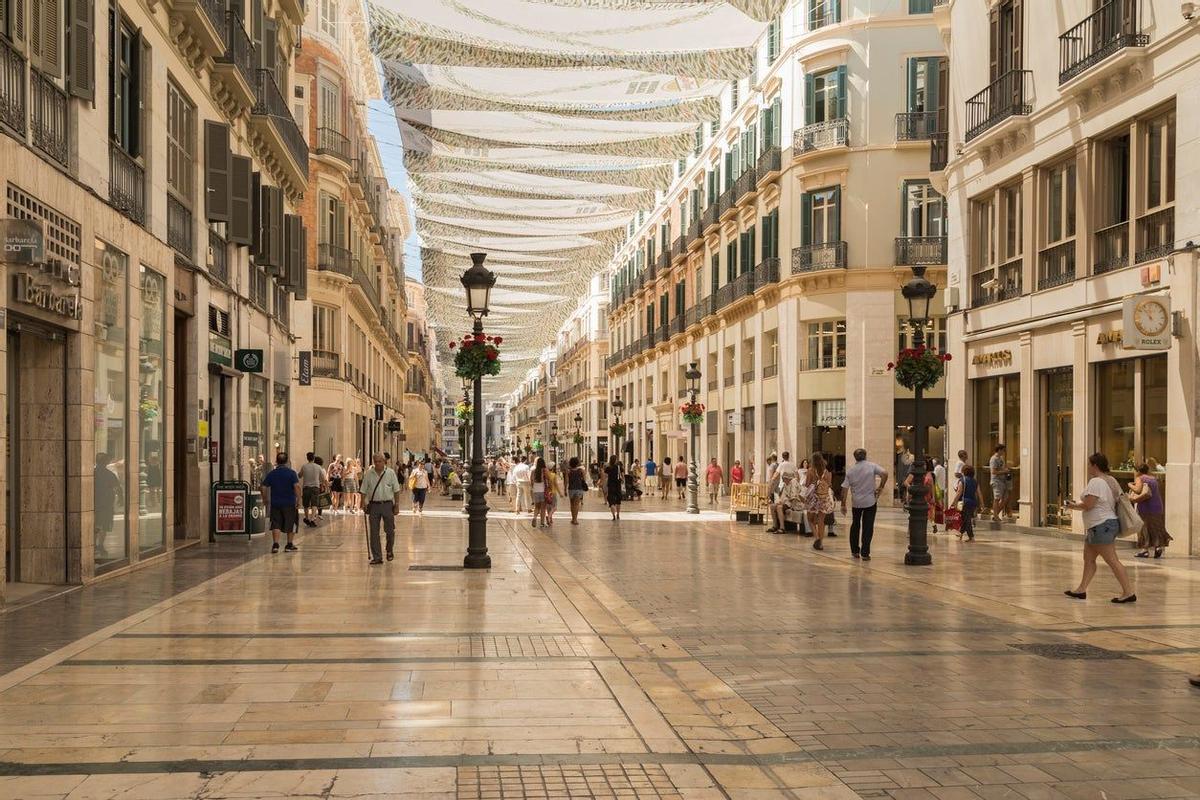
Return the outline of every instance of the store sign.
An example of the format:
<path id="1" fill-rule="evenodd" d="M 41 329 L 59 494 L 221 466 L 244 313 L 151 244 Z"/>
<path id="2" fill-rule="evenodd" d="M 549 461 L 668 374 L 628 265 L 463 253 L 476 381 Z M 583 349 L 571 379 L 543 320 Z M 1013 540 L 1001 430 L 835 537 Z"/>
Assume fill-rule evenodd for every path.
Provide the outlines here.
<path id="1" fill-rule="evenodd" d="M 819 427 L 841 428 L 846 426 L 846 400 L 820 400 L 816 402 L 814 426 Z"/>
<path id="2" fill-rule="evenodd" d="M 972 356 L 971 364 L 977 366 L 987 366 L 991 367 L 1002 366 L 1010 366 L 1013 362 L 1013 355 L 1011 350 L 1002 350 L 984 353 L 977 353 Z"/>
<path id="3" fill-rule="evenodd" d="M 44 249 L 44 238 L 41 226 L 37 221 L 22 219 L 0 219 L 0 239 L 3 249 L 3 262 L 9 264 L 40 264 L 45 260 Z"/>
<path id="4" fill-rule="evenodd" d="M 246 521 L 246 513 L 248 486 L 244 481 L 217 481 L 212 486 L 212 507 L 213 533 L 218 534 L 247 534 Z"/>
<path id="5" fill-rule="evenodd" d="M 20 219 L 0 220 L 0 246 L 3 250 L 3 261 L 10 265 L 12 300 L 16 303 L 31 306 L 54 315 L 73 320 L 82 319 L 82 304 L 80 296 L 80 267 L 55 259 L 46 260 L 43 230 L 38 222 Z"/>
<path id="6" fill-rule="evenodd" d="M 1144 350 L 1170 350 L 1172 336 L 1170 295 L 1152 295 L 1147 296 L 1125 298 L 1123 305 L 1123 321 L 1122 344 L 1125 349 Z"/>
<path id="7" fill-rule="evenodd" d="M 1123 331 L 1105 331 L 1098 334 L 1096 341 L 1097 345 L 1103 346 L 1112 344 L 1119 345 L 1123 343 Z"/>
<path id="8" fill-rule="evenodd" d="M 234 356 L 235 368 L 244 373 L 262 373 L 264 364 L 264 351 L 261 349 L 237 349 Z"/>
<path id="9" fill-rule="evenodd" d="M 233 348 L 230 338 L 210 331 L 209 338 L 209 362 L 225 366 L 232 366 L 233 360 Z"/>
<path id="10" fill-rule="evenodd" d="M 299 351 L 298 362 L 298 381 L 300 386 L 312 386 L 312 351 Z"/>
<path id="11" fill-rule="evenodd" d="M 260 445 L 261 437 L 260 433 L 256 432 L 244 431 L 242 434 L 242 443 L 243 447 L 256 448 Z"/>

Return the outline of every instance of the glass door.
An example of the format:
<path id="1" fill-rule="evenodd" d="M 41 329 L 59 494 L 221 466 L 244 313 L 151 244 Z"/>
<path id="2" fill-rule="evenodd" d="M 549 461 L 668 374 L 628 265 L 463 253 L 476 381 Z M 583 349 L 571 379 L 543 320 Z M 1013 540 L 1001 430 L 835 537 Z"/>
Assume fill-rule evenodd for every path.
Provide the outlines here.
<path id="1" fill-rule="evenodd" d="M 1071 527 L 1071 513 L 1064 509 L 1064 502 L 1072 497 L 1072 485 L 1073 387 L 1073 377 L 1070 369 L 1046 373 L 1044 378 L 1046 418 L 1046 428 L 1043 478 L 1044 482 L 1045 514 L 1045 525 L 1066 528 Z"/>

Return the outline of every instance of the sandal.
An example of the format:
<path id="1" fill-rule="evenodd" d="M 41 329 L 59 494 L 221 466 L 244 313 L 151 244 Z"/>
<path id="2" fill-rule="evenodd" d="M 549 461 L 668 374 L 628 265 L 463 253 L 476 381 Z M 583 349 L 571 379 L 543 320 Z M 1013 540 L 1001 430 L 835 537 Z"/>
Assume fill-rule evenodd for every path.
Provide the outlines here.
<path id="1" fill-rule="evenodd" d="M 1135 558 L 1149 558 L 1149 550 L 1143 550 L 1135 554 Z"/>
<path id="2" fill-rule="evenodd" d="M 1157 559 L 1163 557 L 1163 548 L 1159 547 L 1155 549 L 1154 555 L 1153 557 Z"/>

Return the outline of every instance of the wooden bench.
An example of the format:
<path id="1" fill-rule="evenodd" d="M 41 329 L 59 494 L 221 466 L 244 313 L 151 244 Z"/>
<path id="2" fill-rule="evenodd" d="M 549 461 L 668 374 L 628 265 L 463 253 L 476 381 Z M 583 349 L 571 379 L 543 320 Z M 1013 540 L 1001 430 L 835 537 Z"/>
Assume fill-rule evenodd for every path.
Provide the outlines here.
<path id="1" fill-rule="evenodd" d="M 765 516 L 769 510 L 767 485 L 756 483 L 743 483 L 730 485 L 730 514 L 738 521 L 753 524 L 763 524 Z"/>

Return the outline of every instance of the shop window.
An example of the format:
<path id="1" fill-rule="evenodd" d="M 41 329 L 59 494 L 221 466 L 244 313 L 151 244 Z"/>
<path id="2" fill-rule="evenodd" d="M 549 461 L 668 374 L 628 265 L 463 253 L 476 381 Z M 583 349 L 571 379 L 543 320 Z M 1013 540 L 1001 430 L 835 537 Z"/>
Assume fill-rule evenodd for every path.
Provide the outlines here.
<path id="1" fill-rule="evenodd" d="M 813 370 L 844 368 L 846 364 L 846 320 L 827 320 L 819 322 L 809 322 L 808 327 L 808 355 L 806 369 Z"/>
<path id="2" fill-rule="evenodd" d="M 164 494 L 165 430 L 164 411 L 166 403 L 165 378 L 165 357 L 166 281 L 165 277 L 142 266 L 141 271 L 141 331 L 139 341 L 139 400 L 138 417 L 140 421 L 139 444 L 139 513 L 138 536 L 139 551 L 145 553 L 165 546 L 165 511 Z"/>
<path id="3" fill-rule="evenodd" d="M 289 419 L 289 388 L 287 384 L 275 383 L 273 387 L 273 455 L 288 451 Z"/>
<path id="4" fill-rule="evenodd" d="M 248 404 L 244 430 L 249 435 L 243 438 L 250 459 L 257 463 L 262 455 L 262 461 L 266 461 L 265 440 L 267 433 L 267 418 L 268 384 L 267 380 L 257 375 L 249 375 Z"/>
<path id="5" fill-rule="evenodd" d="M 974 380 L 974 452 L 970 452 L 970 459 L 976 468 L 976 475 L 986 506 L 990 507 L 993 499 L 987 465 L 997 445 L 1003 443 L 1006 447 L 1007 465 L 1011 471 L 1008 513 L 1015 510 L 1019 493 L 1021 440 L 1020 420 L 1021 410 L 1020 379 L 1018 375 L 1008 375 Z"/>
<path id="6" fill-rule="evenodd" d="M 1167 456 L 1167 357 L 1163 355 L 1145 358 L 1129 359 L 1098 364 L 1096 368 L 1097 410 L 1096 448 L 1108 457 L 1113 474 L 1123 485 L 1132 480 L 1137 466 L 1146 463 L 1156 475 L 1165 492 L 1164 466 Z"/>
<path id="7" fill-rule="evenodd" d="M 95 457 L 93 483 L 94 491 L 94 561 L 98 570 L 125 562 L 128 557 L 128 534 L 126 502 L 129 464 L 127 418 L 128 414 L 126 332 L 128 286 L 128 255 L 98 239 L 96 245 L 97 280 L 93 338 L 95 353 L 94 386 L 94 443 Z"/>
<path id="8" fill-rule="evenodd" d="M 927 320 L 924 329 L 924 339 L 926 347 L 933 347 L 940 352 L 946 352 L 947 346 L 947 339 L 946 320 L 944 315 Z M 898 332 L 898 346 L 901 351 L 912 346 L 911 331 L 911 321 L 906 317 L 898 318 L 897 326 Z"/>

